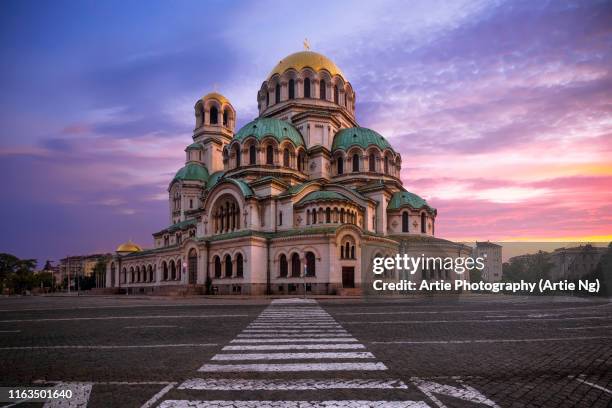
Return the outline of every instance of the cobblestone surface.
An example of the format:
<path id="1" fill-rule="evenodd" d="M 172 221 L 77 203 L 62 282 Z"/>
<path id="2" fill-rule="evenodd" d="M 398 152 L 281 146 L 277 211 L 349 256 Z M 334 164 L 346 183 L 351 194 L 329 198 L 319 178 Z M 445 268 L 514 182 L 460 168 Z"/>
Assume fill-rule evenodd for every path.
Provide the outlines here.
<path id="1" fill-rule="evenodd" d="M 89 407 L 110 407 L 291 406 L 300 407 L 331 406 L 464 407 L 487 406 L 514 407 L 606 407 L 612 405 L 612 305 L 607 302 L 567 298 L 483 296 L 365 300 L 327 299 L 309 303 L 261 300 L 105 298 L 4 298 L 0 300 L 0 378 L 1 386 L 57 385 L 59 381 L 82 393 Z M 291 348 L 295 345 L 312 345 L 318 348 Z M 269 344 L 272 349 L 258 349 Z"/>

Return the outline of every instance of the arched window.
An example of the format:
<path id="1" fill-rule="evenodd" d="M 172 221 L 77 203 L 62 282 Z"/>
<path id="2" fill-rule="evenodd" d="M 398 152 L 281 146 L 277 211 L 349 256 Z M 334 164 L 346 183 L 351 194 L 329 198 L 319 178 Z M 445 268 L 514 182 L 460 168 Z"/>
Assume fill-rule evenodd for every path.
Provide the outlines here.
<path id="1" fill-rule="evenodd" d="M 337 85 L 335 86 L 334 87 L 334 103 L 338 104 L 339 102 L 339 93 Z"/>
<path id="2" fill-rule="evenodd" d="M 359 156 L 358 154 L 354 154 L 352 158 L 352 168 L 353 172 L 359 172 Z"/>
<path id="3" fill-rule="evenodd" d="M 242 277 L 244 276 L 243 265 L 243 257 L 241 253 L 238 253 L 237 257 L 236 258 L 236 271 L 237 277 Z"/>
<path id="4" fill-rule="evenodd" d="M 236 167 L 240 167 L 241 165 L 241 148 L 238 144 L 235 148 L 236 162 Z"/>
<path id="5" fill-rule="evenodd" d="M 315 276 L 316 274 L 316 260 L 315 255 L 311 252 L 307 252 L 306 255 L 306 267 L 307 267 L 306 271 L 308 276 Z"/>
<path id="6" fill-rule="evenodd" d="M 166 281 L 168 280 L 168 266 L 165 260 L 162 264 L 163 274 L 163 280 Z"/>
<path id="7" fill-rule="evenodd" d="M 223 112 L 223 126 L 228 126 L 229 114 L 227 109 L 226 108 Z"/>
<path id="8" fill-rule="evenodd" d="M 281 226 L 282 226 L 283 220 L 283 214 L 281 210 L 279 213 L 279 220 L 278 225 Z"/>
<path id="9" fill-rule="evenodd" d="M 406 233 L 409 232 L 409 216 L 408 212 L 403 212 L 402 215 L 402 232 Z"/>
<path id="10" fill-rule="evenodd" d="M 269 92 L 266 88 L 266 107 L 269 107 L 270 102 L 269 98 L 270 100 L 269 96 Z"/>
<path id="11" fill-rule="evenodd" d="M 154 273 L 153 269 L 151 265 L 150 264 L 148 268 L 149 276 L 149 281 L 152 282 L 154 281 Z"/>
<path id="12" fill-rule="evenodd" d="M 281 98 L 281 89 L 280 84 L 276 84 L 275 89 L 275 103 L 279 103 Z"/>
<path id="13" fill-rule="evenodd" d="M 342 175 L 343 173 L 343 166 L 344 162 L 342 157 L 338 157 L 337 160 L 337 173 L 338 175 Z"/>
<path id="14" fill-rule="evenodd" d="M 421 213 L 421 233 L 426 233 L 426 215 L 425 213 Z"/>
<path id="15" fill-rule="evenodd" d="M 305 158 L 304 153 L 300 151 L 300 152 L 298 155 L 298 161 L 297 166 L 299 172 L 303 171 L 304 167 L 304 162 Z"/>
<path id="16" fill-rule="evenodd" d="M 249 148 L 249 156 L 251 166 L 256 164 L 256 147 L 253 145 L 252 144 Z"/>
<path id="17" fill-rule="evenodd" d="M 231 277 L 233 274 L 233 267 L 232 263 L 231 258 L 228 253 L 228 255 L 225 256 L 225 276 L 227 277 Z"/>
<path id="18" fill-rule="evenodd" d="M 280 269 L 279 272 L 280 277 L 287 277 L 288 275 L 288 265 L 286 256 L 283 253 L 280 257 L 279 264 Z"/>
<path id="19" fill-rule="evenodd" d="M 132 266 L 130 269 L 130 283 L 134 282 L 135 280 L 135 274 L 134 269 Z"/>
<path id="20" fill-rule="evenodd" d="M 340 214 L 340 222 L 343 223 L 345 222 L 345 210 L 343 209 L 341 209 Z"/>
<path id="21" fill-rule="evenodd" d="M 296 252 L 292 255 L 291 262 L 292 266 L 291 275 L 293 277 L 299 277 L 301 276 L 300 267 L 301 269 L 301 264 L 299 256 Z"/>
<path id="22" fill-rule="evenodd" d="M 371 172 L 375 172 L 376 170 L 376 159 L 374 154 L 372 152 L 369 156 L 369 171 Z"/>
<path id="23" fill-rule="evenodd" d="M 355 245 L 351 246 L 351 256 L 350 254 L 351 259 L 356 259 L 355 254 L 355 246 L 353 246 Z"/>
<path id="24" fill-rule="evenodd" d="M 306 98 L 310 98 L 311 96 L 310 84 L 310 80 L 309 78 L 305 78 L 304 81 L 304 97 Z"/>
<path id="25" fill-rule="evenodd" d="M 320 83 L 320 99 L 325 100 L 326 98 L 326 84 L 324 80 L 321 80 Z"/>
<path id="26" fill-rule="evenodd" d="M 289 167 L 290 163 L 290 154 L 289 149 L 285 148 L 283 152 L 283 166 L 288 167 Z"/>
<path id="27" fill-rule="evenodd" d="M 210 114 L 209 112 L 210 118 L 210 124 L 213 125 L 217 124 L 218 122 L 218 109 L 214 106 L 210 108 Z"/>
<path id="28" fill-rule="evenodd" d="M 342 245 L 340 246 L 341 250 L 341 259 L 344 259 L 345 257 L 345 250 L 344 245 Z"/>
<path id="29" fill-rule="evenodd" d="M 326 223 L 330 223 L 331 221 L 331 210 L 328 206 L 326 209 Z"/>
<path id="30" fill-rule="evenodd" d="M 122 273 L 121 282 L 123 283 L 127 283 L 127 272 L 126 268 L 124 268 L 122 269 Z"/>
<path id="31" fill-rule="evenodd" d="M 271 165 L 273 165 L 274 159 L 274 150 L 272 145 L 268 145 L 266 148 L 266 164 Z"/>
<path id="32" fill-rule="evenodd" d="M 220 258 L 219 256 L 215 256 L 214 261 L 214 274 L 215 278 L 221 278 L 221 263 Z"/>
<path id="33" fill-rule="evenodd" d="M 170 278 L 171 280 L 175 280 L 176 278 L 176 265 L 173 259 L 172 261 L 171 259 L 170 264 Z"/>
<path id="34" fill-rule="evenodd" d="M 312 211 L 312 223 L 315 224 L 317 223 L 317 213 L 316 209 Z"/>
<path id="35" fill-rule="evenodd" d="M 345 251 L 344 249 L 345 258 L 349 258 L 350 256 L 350 243 L 347 241 L 345 244 Z"/>
<path id="36" fill-rule="evenodd" d="M 387 156 L 385 156 L 384 161 L 384 173 L 387 174 L 389 173 L 389 160 Z"/>
<path id="37" fill-rule="evenodd" d="M 288 83 L 288 93 L 289 99 L 294 99 L 295 97 L 295 83 L 294 79 L 290 79 Z"/>

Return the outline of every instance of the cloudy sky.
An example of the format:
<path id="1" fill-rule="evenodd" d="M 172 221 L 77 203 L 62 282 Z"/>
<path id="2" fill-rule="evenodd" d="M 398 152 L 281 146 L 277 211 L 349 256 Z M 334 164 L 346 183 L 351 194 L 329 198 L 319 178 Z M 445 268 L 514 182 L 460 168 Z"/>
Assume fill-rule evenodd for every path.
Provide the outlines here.
<path id="1" fill-rule="evenodd" d="M 277 60 L 300 49 L 306 37 L 314 50 L 327 55 L 339 65 L 357 92 L 357 117 L 360 124 L 378 130 L 403 154 L 403 184 L 438 208 L 437 236 L 453 239 L 611 239 L 612 228 L 612 3 L 603 1 L 457 1 L 311 2 L 145 1 L 7 1 L 0 2 L 0 174 L 3 194 L 0 203 L 0 251 L 41 260 L 96 251 L 108 251 L 129 238 L 147 247 L 152 243 L 151 233 L 168 225 L 167 183 L 184 161 L 184 147 L 191 142 L 194 101 L 214 88 L 229 97 L 238 112 L 238 126 L 256 117 L 256 92 Z"/>

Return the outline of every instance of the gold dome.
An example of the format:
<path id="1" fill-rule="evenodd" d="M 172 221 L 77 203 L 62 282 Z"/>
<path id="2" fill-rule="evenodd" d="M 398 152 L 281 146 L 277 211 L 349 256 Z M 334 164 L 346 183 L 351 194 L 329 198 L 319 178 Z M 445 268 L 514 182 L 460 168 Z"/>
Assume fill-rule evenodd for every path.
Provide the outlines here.
<path id="1" fill-rule="evenodd" d="M 268 77 L 268 79 L 276 74 L 281 74 L 290 69 L 294 69 L 299 72 L 304 68 L 308 67 L 314 70 L 314 71 L 325 70 L 329 72 L 331 76 L 338 75 L 346 80 L 341 70 L 337 67 L 335 63 L 325 56 L 321 54 L 311 51 L 300 51 L 292 54 L 279 61 L 279 62 L 273 69 Z"/>
<path id="2" fill-rule="evenodd" d="M 127 242 L 122 244 L 117 247 L 116 252 L 122 252 L 129 253 L 138 252 L 142 251 L 142 248 L 130 240 L 130 241 Z"/>
<path id="3" fill-rule="evenodd" d="M 214 99 L 221 103 L 222 104 L 226 103 L 230 104 L 229 100 L 224 96 L 221 94 L 217 92 L 213 92 L 209 93 L 202 98 L 202 100 L 213 99 Z"/>

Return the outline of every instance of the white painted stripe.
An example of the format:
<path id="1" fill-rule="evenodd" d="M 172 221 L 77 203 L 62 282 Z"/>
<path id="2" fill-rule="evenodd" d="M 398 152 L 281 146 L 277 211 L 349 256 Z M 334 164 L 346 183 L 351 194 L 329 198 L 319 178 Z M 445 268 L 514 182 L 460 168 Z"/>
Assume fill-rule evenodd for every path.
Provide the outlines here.
<path id="1" fill-rule="evenodd" d="M 365 349 L 364 344 L 354 343 L 348 343 L 346 344 L 288 344 L 244 345 L 237 345 L 223 347 L 222 351 L 239 351 L 272 350 L 327 350 L 350 349 Z"/>
<path id="2" fill-rule="evenodd" d="M 213 347 L 219 345 L 216 343 L 189 343 L 185 344 L 161 344 L 139 345 L 69 345 L 47 346 L 26 346 L 4 347 L 0 347 L 0 350 L 26 350 L 49 349 L 122 349 L 155 348 L 165 348 L 188 347 Z"/>
<path id="3" fill-rule="evenodd" d="M 255 353 L 233 354 L 217 354 L 211 359 L 214 361 L 229 361 L 252 360 L 275 360 L 298 359 L 367 359 L 374 358 L 373 354 L 369 352 L 315 352 L 311 353 Z"/>
<path id="4" fill-rule="evenodd" d="M 5 334 L 12 333 L 19 333 L 22 331 L 20 330 L 0 330 L 0 333 L 4 334 L 7 333 Z"/>
<path id="5" fill-rule="evenodd" d="M 141 406 L 141 408 L 148 408 L 152 407 L 155 403 L 171 390 L 176 384 L 177 383 L 172 383 L 167 385 L 163 388 L 150 399 Z"/>
<path id="6" fill-rule="evenodd" d="M 527 318 L 505 319 L 473 319 L 451 320 L 399 320 L 377 321 L 341 321 L 340 324 L 416 324 L 459 323 L 488 323 L 511 322 L 531 322 L 554 321 L 584 320 L 601 319 L 612 319 L 608 316 L 586 316 L 584 317 L 570 317 L 548 318 Z"/>
<path id="7" fill-rule="evenodd" d="M 349 333 L 344 329 L 287 329 L 289 330 L 281 329 L 246 329 L 241 333 Z"/>
<path id="8" fill-rule="evenodd" d="M 215 364 L 205 364 L 197 371 L 204 372 L 293 372 L 316 371 L 382 371 L 388 369 L 382 362 L 370 363 L 335 363 L 300 363 L 278 364 L 229 364 L 225 365 Z"/>
<path id="9" fill-rule="evenodd" d="M 487 339 L 465 340 L 434 341 L 411 341 L 407 340 L 405 341 L 401 340 L 395 341 L 378 341 L 372 342 L 369 344 L 458 344 L 481 343 L 504 343 L 527 342 L 536 342 L 559 341 L 577 341 L 588 340 L 611 339 L 612 337 L 606 336 L 594 336 L 592 337 L 575 337 L 553 338 L 543 338 L 521 339 Z"/>
<path id="10" fill-rule="evenodd" d="M 351 337 L 349 338 L 303 338 L 299 339 L 291 338 L 265 339 L 234 339 L 229 343 L 272 343 L 295 342 L 315 343 L 319 342 L 323 343 L 328 342 L 355 342 L 358 340 Z"/>
<path id="11" fill-rule="evenodd" d="M 313 401 L 298 401 L 292 400 L 286 401 L 258 400 L 211 400 L 207 401 L 189 400 L 166 400 L 159 405 L 159 408 L 219 408 L 223 407 L 232 408 L 258 408 L 262 407 L 271 408 L 379 408 L 383 407 L 388 408 L 429 408 L 428 404 L 422 401 L 403 401 L 381 400 L 335 400 Z"/>
<path id="12" fill-rule="evenodd" d="M 93 383 L 60 383 L 53 387 L 53 390 L 63 391 L 68 390 L 72 390 L 72 397 L 69 399 L 63 400 L 65 399 L 50 400 L 43 405 L 43 408 L 54 408 L 77 407 L 87 407 L 92 388 Z"/>
<path id="13" fill-rule="evenodd" d="M 303 298 L 287 298 L 285 299 L 276 299 L 271 302 L 272 305 L 277 304 L 281 305 L 286 304 L 315 304 L 317 303 L 315 299 Z"/>
<path id="14" fill-rule="evenodd" d="M 264 333 L 265 334 L 259 333 L 249 334 L 240 334 L 236 336 L 239 338 L 288 338 L 319 337 L 345 337 L 352 336 L 348 333 L 286 333 L 278 333 L 274 334 Z"/>
<path id="15" fill-rule="evenodd" d="M 323 325 L 319 324 L 315 325 L 303 324 L 286 324 L 280 325 L 258 324 L 252 324 L 246 327 L 249 328 L 263 328 L 272 329 L 281 327 L 286 328 L 296 329 L 305 328 L 321 328 L 319 329 L 328 328 L 333 328 L 340 329 L 344 327 L 336 324 L 334 325 Z"/>
<path id="16" fill-rule="evenodd" d="M 0 320 L 1 323 L 37 322 L 50 321 L 77 321 L 100 320 L 113 320 L 136 319 L 197 319 L 218 318 L 241 317 L 249 317 L 249 314 L 228 314 L 226 315 L 153 315 L 131 316 L 117 316 L 95 317 L 82 317 L 60 318 L 49 318 L 27 319 L 22 319 Z"/>
<path id="17" fill-rule="evenodd" d="M 124 329 L 131 329 L 150 328 L 176 328 L 180 326 L 172 325 L 143 325 L 141 326 L 125 326 Z"/>
<path id="18" fill-rule="evenodd" d="M 586 384 L 592 387 L 600 390 L 612 395 L 612 390 L 606 388 L 597 384 L 590 382 L 587 381 L 579 378 L 575 378 L 576 381 Z"/>
<path id="19" fill-rule="evenodd" d="M 612 325 L 602 325 L 600 326 L 586 326 L 570 327 L 566 327 L 558 328 L 561 330 L 578 330 L 595 329 L 608 328 L 612 328 Z"/>
<path id="20" fill-rule="evenodd" d="M 271 390 L 275 391 L 284 390 L 314 390 L 337 389 L 407 389 L 408 387 L 404 382 L 398 379 L 352 379 L 348 380 L 338 379 L 300 379 L 294 380 L 272 379 L 249 380 L 247 379 L 215 379 L 208 378 L 204 379 L 189 379 L 182 383 L 177 389 L 204 390 L 213 390 L 228 391 L 235 390 L 239 391 L 252 390 Z"/>

